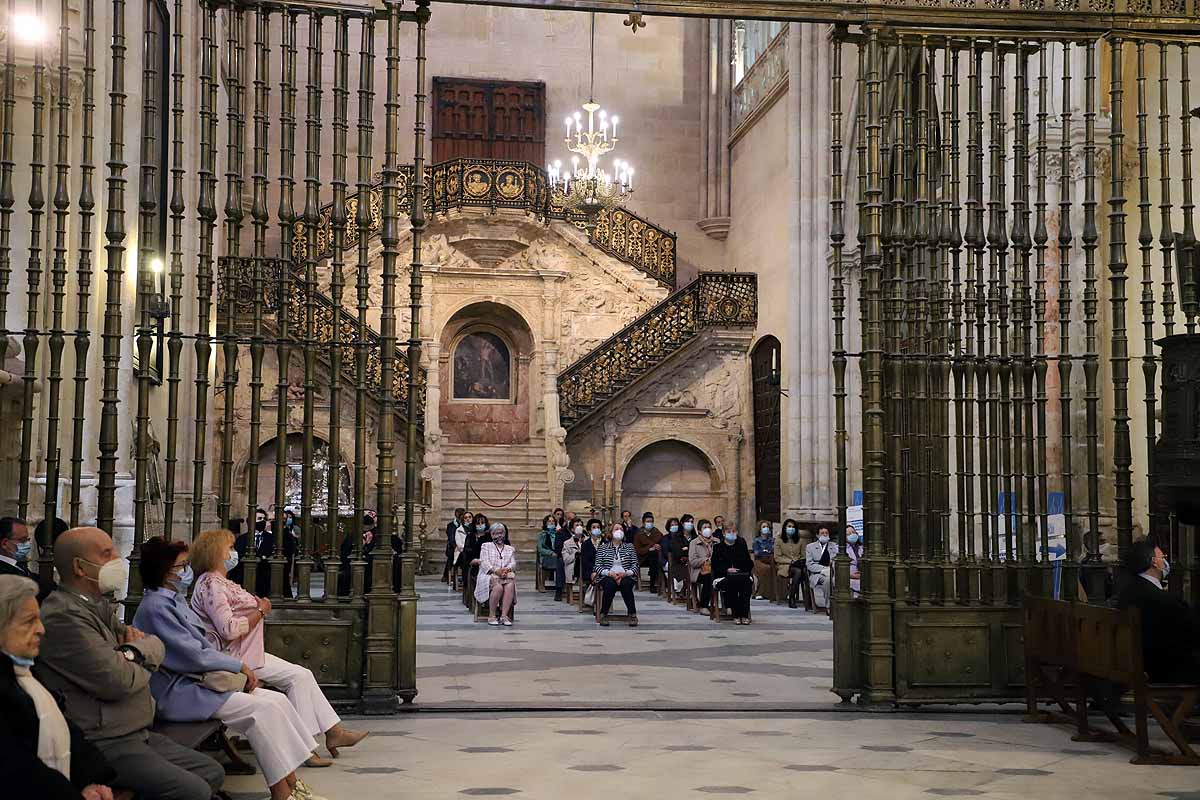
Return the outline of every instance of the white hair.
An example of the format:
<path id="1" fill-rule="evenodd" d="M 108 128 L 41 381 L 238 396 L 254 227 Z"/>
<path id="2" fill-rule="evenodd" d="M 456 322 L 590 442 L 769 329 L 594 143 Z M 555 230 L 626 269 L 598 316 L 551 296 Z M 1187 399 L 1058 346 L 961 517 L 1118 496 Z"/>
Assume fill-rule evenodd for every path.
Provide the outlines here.
<path id="1" fill-rule="evenodd" d="M 36 597 L 38 588 L 37 583 L 31 579 L 15 575 L 0 575 L 0 631 L 7 629 L 12 623 L 17 614 L 18 610 L 28 597 Z"/>
<path id="2" fill-rule="evenodd" d="M 489 533 L 493 535 L 497 533 L 506 534 L 506 527 L 501 523 L 497 522 L 491 524 L 490 528 Z"/>

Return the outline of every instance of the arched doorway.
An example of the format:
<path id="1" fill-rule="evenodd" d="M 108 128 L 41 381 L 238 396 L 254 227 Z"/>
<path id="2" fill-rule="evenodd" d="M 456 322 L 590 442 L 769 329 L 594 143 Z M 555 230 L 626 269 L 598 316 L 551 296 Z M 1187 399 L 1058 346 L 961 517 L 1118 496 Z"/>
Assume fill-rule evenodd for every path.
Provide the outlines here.
<path id="1" fill-rule="evenodd" d="M 781 350 L 779 340 L 772 336 L 766 336 L 756 345 L 751 354 L 753 419 L 754 424 L 755 508 L 756 518 L 780 522 L 781 518 L 781 423 L 780 378 Z"/>
<path id="2" fill-rule="evenodd" d="M 533 347 L 532 331 L 521 315 L 507 306 L 490 301 L 470 304 L 454 314 L 443 329 L 441 337 L 440 382 L 444 389 L 439 399 L 439 415 L 442 428 L 450 444 L 523 444 L 530 440 L 530 366 Z"/>
<path id="3" fill-rule="evenodd" d="M 720 480 L 709 457 L 696 447 L 681 440 L 669 439 L 655 442 L 641 449 L 632 457 L 623 474 L 621 484 L 621 507 L 632 511 L 636 519 L 649 510 L 661 525 L 668 517 L 690 512 L 698 518 L 722 514 L 728 516 L 732 510 L 726 508 Z"/>

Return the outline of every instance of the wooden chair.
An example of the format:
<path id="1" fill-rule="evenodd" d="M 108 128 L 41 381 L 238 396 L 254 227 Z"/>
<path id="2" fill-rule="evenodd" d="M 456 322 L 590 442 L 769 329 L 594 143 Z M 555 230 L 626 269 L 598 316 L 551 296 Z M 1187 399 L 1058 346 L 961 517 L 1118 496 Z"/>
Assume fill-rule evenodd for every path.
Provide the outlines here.
<path id="1" fill-rule="evenodd" d="M 595 590 L 593 606 L 593 611 L 596 623 L 600 622 L 603 599 L 603 593 L 598 581 L 595 584 Z M 628 619 L 630 616 L 627 606 L 624 614 L 613 614 L 610 607 L 609 619 Z M 618 598 L 624 605 L 624 600 L 618 591 L 614 597 L 614 606 Z"/>
<path id="2" fill-rule="evenodd" d="M 1200 684 L 1150 684 L 1144 671 L 1140 612 L 1136 609 L 1119 610 L 1045 598 L 1026 597 L 1024 602 L 1027 721 L 1072 722 L 1076 729 L 1073 741 L 1112 741 L 1134 750 L 1133 764 L 1171 764 L 1200 765 L 1200 755 L 1191 747 L 1186 732 L 1188 720 L 1194 714 L 1200 695 Z M 1114 685 L 1125 688 L 1132 693 L 1135 728 L 1132 732 L 1118 714 L 1112 697 L 1102 697 L 1098 706 L 1113 730 L 1094 728 L 1088 716 L 1089 698 Z M 1171 753 L 1150 747 L 1147 721 L 1151 715 L 1179 752 Z M 1039 698 L 1048 695 L 1059 710 L 1040 710 Z"/>
<path id="3" fill-rule="evenodd" d="M 716 622 L 720 622 L 727 618 L 731 620 L 734 619 L 731 613 L 728 617 L 723 616 L 723 612 L 729 610 L 724 607 L 722 593 L 714 585 L 710 602 L 710 619 Z M 751 575 L 751 589 L 750 594 L 752 598 L 757 587 L 757 580 L 755 576 Z M 747 615 L 747 619 L 752 620 L 752 608 L 748 608 Z"/>

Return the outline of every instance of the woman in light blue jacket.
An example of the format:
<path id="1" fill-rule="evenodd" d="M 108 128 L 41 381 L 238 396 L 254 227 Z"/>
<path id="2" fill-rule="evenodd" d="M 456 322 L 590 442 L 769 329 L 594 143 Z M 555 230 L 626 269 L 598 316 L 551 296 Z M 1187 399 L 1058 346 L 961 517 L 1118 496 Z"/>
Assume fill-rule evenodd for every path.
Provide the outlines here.
<path id="1" fill-rule="evenodd" d="M 165 656 L 159 670 L 150 677 L 150 688 L 157 705 L 157 717 L 170 721 L 185 722 L 218 719 L 230 729 L 249 740 L 271 792 L 271 800 L 323 800 L 295 775 L 295 770 L 306 762 L 317 746 L 285 695 L 259 687 L 252 669 L 217 649 L 206 639 L 202 623 L 185 601 L 192 578 L 186 543 L 154 537 L 144 543 L 139 566 L 145 593 L 132 622 L 137 629 L 160 638 L 165 645 Z M 244 676 L 244 690 L 232 688 L 232 684 L 242 682 L 238 675 Z"/>

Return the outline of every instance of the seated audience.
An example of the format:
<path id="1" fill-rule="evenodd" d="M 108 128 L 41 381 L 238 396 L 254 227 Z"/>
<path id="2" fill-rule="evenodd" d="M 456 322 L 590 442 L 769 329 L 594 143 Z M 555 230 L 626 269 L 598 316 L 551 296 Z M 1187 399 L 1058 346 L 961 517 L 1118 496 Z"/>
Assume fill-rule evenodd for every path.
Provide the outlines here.
<path id="1" fill-rule="evenodd" d="M 665 551 L 668 555 L 668 577 L 672 581 L 675 594 L 683 592 L 689 568 L 688 561 L 688 555 L 690 544 L 690 539 L 687 533 L 682 529 L 679 521 L 673 518 L 667 522 L 668 534 Z"/>
<path id="2" fill-rule="evenodd" d="M 314 738 L 324 733 L 327 750 L 336 759 L 339 747 L 353 747 L 368 734 L 345 728 L 324 695 L 310 670 L 265 652 L 264 641 L 265 620 L 272 608 L 270 599 L 256 597 L 228 579 L 226 563 L 233 544 L 232 534 L 225 529 L 202 532 L 190 548 L 191 568 L 180 581 L 183 596 L 192 574 L 198 575 L 189 606 L 202 623 L 207 639 L 220 650 L 250 667 L 258 680 L 284 693 L 304 724 L 305 731 Z M 328 766 L 330 762 L 315 756 L 308 761 L 308 766 Z"/>
<path id="3" fill-rule="evenodd" d="M 459 562 L 460 570 L 464 576 L 469 575 L 472 567 L 478 565 L 480 556 L 480 548 L 488 538 L 489 521 L 485 514 L 479 513 L 474 516 L 473 529 L 467 532 Z"/>
<path id="4" fill-rule="evenodd" d="M 151 676 L 150 686 L 160 718 L 177 723 L 217 719 L 249 741 L 270 790 L 272 800 L 317 800 L 317 796 L 295 775 L 295 770 L 305 763 L 317 745 L 285 695 L 260 687 L 253 669 L 238 658 L 221 652 L 206 637 L 202 622 L 190 609 L 183 595 L 193 579 L 186 543 L 178 540 L 168 542 L 156 536 L 143 543 L 139 568 L 145 592 L 134 617 L 134 625 L 163 641 L 166 651 L 159 670 Z"/>
<path id="5" fill-rule="evenodd" d="M 820 609 L 828 608 L 832 576 L 831 565 L 838 552 L 838 545 L 830 540 L 830 533 L 827 527 L 820 527 L 816 541 L 808 544 L 805 551 L 808 579 L 813 592 L 814 605 Z"/>
<path id="6" fill-rule="evenodd" d="M 34 541 L 28 526 L 24 520 L 14 517 L 2 517 L 0 521 L 0 575 L 13 575 L 26 578 L 33 577 L 29 567 L 32 557 Z"/>
<path id="7" fill-rule="evenodd" d="M 730 610 L 737 624 L 750 624 L 749 613 L 753 579 L 752 575 L 754 564 L 749 550 L 744 539 L 739 536 L 734 525 L 728 523 L 723 531 L 722 538 L 713 548 L 712 567 L 714 589 L 722 592 L 726 605 Z"/>
<path id="8" fill-rule="evenodd" d="M 46 800 L 113 800 L 112 784 L 116 773 L 97 748 L 86 740 L 80 730 L 65 718 L 51 693 L 30 672 L 38 654 L 44 629 L 39 616 L 36 582 L 14 575 L 0 575 L 0 767 L 3 771 L 6 797 Z"/>
<path id="9" fill-rule="evenodd" d="M 1144 668 L 1151 682 L 1200 684 L 1200 624 L 1195 611 L 1183 600 L 1166 592 L 1163 582 L 1171 573 L 1171 565 L 1164 552 L 1150 540 L 1142 540 L 1134 543 L 1125 560 L 1123 582 L 1116 601 L 1120 609 L 1136 608 L 1140 611 Z"/>
<path id="10" fill-rule="evenodd" d="M 578 520 L 571 535 L 562 545 L 562 557 L 564 573 L 566 577 L 566 583 L 572 585 L 576 584 L 579 573 L 578 566 L 578 559 L 584 539 L 584 524 Z"/>
<path id="11" fill-rule="evenodd" d="M 620 523 L 625 533 L 626 540 L 632 541 L 638 530 L 638 526 L 633 520 L 632 513 L 628 510 L 623 510 Z M 607 530 L 605 538 L 611 541 L 611 530 Z"/>
<path id="12" fill-rule="evenodd" d="M 654 526 L 653 513 L 645 512 L 643 516 L 643 525 L 634 536 L 634 545 L 639 561 L 639 566 L 644 567 L 648 566 L 650 570 L 650 592 L 657 592 L 661 570 L 661 560 L 663 533 Z"/>
<path id="13" fill-rule="evenodd" d="M 714 530 L 714 537 L 717 541 L 721 541 L 723 536 L 725 523 L 724 517 L 721 515 L 716 515 L 713 520 Z"/>
<path id="14" fill-rule="evenodd" d="M 637 551 L 631 543 L 625 541 L 624 527 L 617 523 L 612 529 L 612 541 L 601 546 L 597 553 L 594 574 L 602 594 L 601 616 L 598 623 L 602 626 L 609 626 L 608 617 L 615 594 L 620 591 L 627 608 L 629 625 L 635 627 L 638 623 L 634 593 L 636 582 L 636 574 L 639 567 Z"/>
<path id="15" fill-rule="evenodd" d="M 578 573 L 581 581 L 581 589 L 584 593 L 583 602 L 590 607 L 594 601 L 594 587 L 592 583 L 592 578 L 597 552 L 604 542 L 603 526 L 600 520 L 594 518 L 588 521 L 589 534 L 588 538 L 584 540 L 580 548 Z"/>
<path id="16" fill-rule="evenodd" d="M 846 530 L 847 554 L 850 560 L 850 585 L 853 597 L 859 597 L 861 590 L 861 571 L 860 562 L 864 554 L 860 535 L 852 525 L 847 525 Z"/>
<path id="17" fill-rule="evenodd" d="M 697 536 L 697 532 L 695 529 L 695 517 L 691 514 L 683 514 L 680 518 L 682 529 L 689 541 Z"/>
<path id="18" fill-rule="evenodd" d="M 788 518 L 784 523 L 784 529 L 780 539 L 775 548 L 775 574 L 787 579 L 788 589 L 787 601 L 790 608 L 798 608 L 804 564 L 804 553 L 796 520 Z"/>
<path id="19" fill-rule="evenodd" d="M 773 578 L 775 563 L 774 553 L 775 549 L 775 542 L 771 522 L 767 520 L 760 520 L 758 529 L 752 544 L 752 553 L 754 561 L 753 573 L 757 581 L 757 599 L 768 597 L 774 601 L 774 582 Z"/>
<path id="20" fill-rule="evenodd" d="M 488 625 L 512 626 L 511 612 L 515 599 L 516 579 L 515 575 L 516 563 L 515 548 L 507 543 L 508 536 L 506 527 L 500 523 L 494 523 L 490 530 L 491 541 L 482 543 L 479 556 L 479 572 L 475 588 L 475 598 L 479 603 L 487 602 L 489 607 Z"/>
<path id="21" fill-rule="evenodd" d="M 542 520 L 542 526 L 538 536 L 537 547 L 538 567 L 543 576 L 547 570 L 557 572 L 557 557 L 555 553 L 555 542 L 559 528 L 553 515 L 545 515 Z"/>
<path id="22" fill-rule="evenodd" d="M 577 520 L 573 512 L 567 511 L 564 526 L 557 530 L 554 536 L 555 574 L 555 601 L 561 601 L 566 581 L 566 569 L 562 551 L 565 544 L 577 531 L 581 536 L 583 531 L 583 524 L 581 520 Z"/>
<path id="23" fill-rule="evenodd" d="M 689 575 L 692 585 L 697 588 L 698 606 L 694 611 L 709 607 L 711 603 L 711 593 L 713 581 L 712 568 L 712 554 L 715 543 L 712 525 L 708 520 L 702 518 L 699 522 L 700 534 L 690 543 L 688 555 Z"/>
<path id="24" fill-rule="evenodd" d="M 454 563 L 454 554 L 456 550 L 456 535 L 461 531 L 465 539 L 465 532 L 462 527 L 465 523 L 466 508 L 459 507 L 454 510 L 454 517 L 447 526 L 446 531 L 445 562 L 441 581 L 448 584 L 450 571 Z"/>
<path id="25" fill-rule="evenodd" d="M 164 658 L 164 644 L 159 638 L 117 621 L 113 596 L 127 587 L 128 562 L 117 553 L 109 536 L 98 528 L 74 528 L 62 534 L 55 546 L 54 561 L 60 583 L 42 605 L 42 620 L 46 631 L 35 671 L 43 686 L 62 697 L 64 713 L 102 753 L 117 774 L 110 786 L 135 793 L 140 800 L 207 800 L 223 786 L 223 768 L 210 757 L 148 730 L 155 717 L 155 704 L 149 683 Z"/>

